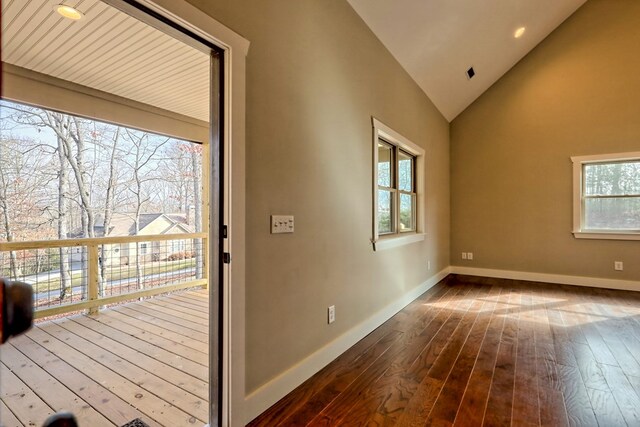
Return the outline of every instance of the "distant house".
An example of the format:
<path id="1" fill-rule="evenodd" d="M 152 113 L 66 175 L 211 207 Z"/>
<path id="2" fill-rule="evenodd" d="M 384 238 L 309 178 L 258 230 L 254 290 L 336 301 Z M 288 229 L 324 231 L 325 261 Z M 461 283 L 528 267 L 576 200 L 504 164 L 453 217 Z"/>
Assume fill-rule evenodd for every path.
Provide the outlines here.
<path id="1" fill-rule="evenodd" d="M 148 213 L 140 214 L 138 230 L 136 234 L 135 219 L 135 214 L 115 213 L 112 218 L 108 231 L 106 231 L 103 223 L 96 225 L 94 229 L 96 237 L 143 236 L 191 233 L 195 232 L 192 219 L 187 214 L 179 213 L 166 214 L 162 213 Z M 139 249 L 140 260 L 145 262 L 178 259 L 192 256 L 193 248 L 192 240 L 187 239 L 183 240 L 177 240 L 145 242 L 131 242 L 119 244 L 104 245 L 100 260 L 108 265 L 127 265 L 135 263 L 136 254 Z M 81 249 L 78 248 L 73 252 L 72 261 L 81 261 Z"/>

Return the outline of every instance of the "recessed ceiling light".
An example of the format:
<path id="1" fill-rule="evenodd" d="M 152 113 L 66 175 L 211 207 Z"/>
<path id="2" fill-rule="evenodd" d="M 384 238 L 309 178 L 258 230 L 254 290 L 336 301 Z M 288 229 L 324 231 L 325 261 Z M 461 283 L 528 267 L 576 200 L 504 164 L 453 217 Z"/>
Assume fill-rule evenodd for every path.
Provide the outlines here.
<path id="1" fill-rule="evenodd" d="M 54 10 L 59 14 L 64 17 L 73 20 L 79 20 L 83 18 L 84 14 L 78 10 L 73 7 L 66 5 L 62 4 L 54 5 Z"/>
<path id="2" fill-rule="evenodd" d="M 524 27 L 520 27 L 515 31 L 514 36 L 516 38 L 520 38 L 525 32 L 526 28 Z"/>

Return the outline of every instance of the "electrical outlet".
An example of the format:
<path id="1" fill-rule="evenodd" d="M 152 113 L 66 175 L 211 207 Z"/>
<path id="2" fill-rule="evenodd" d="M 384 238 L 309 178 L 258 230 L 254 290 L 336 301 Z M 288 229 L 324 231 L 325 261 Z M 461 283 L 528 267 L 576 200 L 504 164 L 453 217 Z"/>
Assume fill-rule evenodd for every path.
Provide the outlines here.
<path id="1" fill-rule="evenodd" d="M 467 254 L 466 252 L 462 252 L 462 255 L 461 256 L 463 260 L 466 260 L 467 258 Z"/>
<path id="2" fill-rule="evenodd" d="M 328 323 L 330 324 L 334 322 L 335 322 L 335 306 L 333 305 L 328 307 Z"/>
<path id="3" fill-rule="evenodd" d="M 468 252 L 467 255 L 467 260 L 473 260 L 473 254 L 472 252 Z"/>
<path id="4" fill-rule="evenodd" d="M 427 264 L 428 270 L 431 270 L 431 261 L 428 261 Z"/>
<path id="5" fill-rule="evenodd" d="M 271 215 L 271 234 L 288 233 L 294 233 L 294 216 L 290 215 Z"/>
<path id="6" fill-rule="evenodd" d="M 623 262 L 621 261 L 615 261 L 614 264 L 614 269 L 618 271 L 623 271 Z"/>

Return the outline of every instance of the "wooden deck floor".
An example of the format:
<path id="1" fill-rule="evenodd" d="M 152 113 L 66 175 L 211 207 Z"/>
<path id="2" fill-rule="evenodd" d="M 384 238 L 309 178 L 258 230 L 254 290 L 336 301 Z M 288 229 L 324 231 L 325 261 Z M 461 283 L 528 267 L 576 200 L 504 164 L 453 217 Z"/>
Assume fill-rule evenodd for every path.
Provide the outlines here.
<path id="1" fill-rule="evenodd" d="M 40 426 L 47 416 L 61 410 L 71 411 L 77 416 L 80 426 L 120 426 L 138 417 L 151 426 L 196 426 L 205 424 L 208 417 L 208 295 L 206 290 L 182 292 L 102 310 L 97 316 L 78 316 L 41 323 L 23 336 L 18 337 L 0 347 L 0 424 L 5 427 L 24 426 Z"/>
<path id="2" fill-rule="evenodd" d="M 469 278 L 458 277 L 438 285 L 393 317 L 252 422 L 250 426 L 534 426 L 640 426 L 640 293 L 487 279 L 472 284 L 461 281 Z"/>

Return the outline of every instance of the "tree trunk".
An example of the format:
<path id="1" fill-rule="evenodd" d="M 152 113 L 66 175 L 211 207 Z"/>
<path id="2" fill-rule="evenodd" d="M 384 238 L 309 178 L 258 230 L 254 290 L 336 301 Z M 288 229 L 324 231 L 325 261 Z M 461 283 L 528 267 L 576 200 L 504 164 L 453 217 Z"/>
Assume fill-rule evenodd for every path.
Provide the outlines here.
<path id="1" fill-rule="evenodd" d="M 114 193 L 117 184 L 116 179 L 116 169 L 115 164 L 118 142 L 120 134 L 120 127 L 118 127 L 113 140 L 113 144 L 110 155 L 109 174 L 106 193 L 104 216 L 104 237 L 108 235 L 113 214 Z M 103 295 L 103 288 L 106 281 L 107 266 L 108 262 L 104 244 L 101 251 L 101 261 L 100 269 L 101 273 L 100 288 L 100 295 Z"/>
<path id="2" fill-rule="evenodd" d="M 193 175 L 194 212 L 195 210 L 194 221 L 195 231 L 198 232 L 202 231 L 202 215 L 201 186 L 201 162 L 199 162 L 199 152 L 193 148 L 191 151 L 191 164 Z M 203 256 L 202 239 L 194 239 L 195 263 L 195 278 L 200 280 L 203 276 Z M 190 215 L 189 210 L 186 215 Z"/>
<path id="3" fill-rule="evenodd" d="M 7 203 L 9 179 L 5 175 L 3 171 L 4 167 L 0 167 L 0 188 L 1 192 L 0 197 L 0 207 L 2 207 L 3 217 L 3 226 L 7 242 L 13 242 L 13 233 L 12 233 L 9 207 L 9 203 Z M 19 274 L 17 262 L 17 256 L 15 251 L 10 251 L 9 253 L 10 275 L 12 279 L 16 280 Z M 6 155 L 3 151 L 3 144 L 0 144 L 0 162 L 4 160 Z"/>
<path id="4" fill-rule="evenodd" d="M 60 165 L 58 176 L 58 216 L 57 225 L 58 239 L 64 239 L 68 237 L 68 227 L 69 201 L 70 197 L 69 192 L 69 183 L 68 170 L 66 164 L 65 148 L 62 139 L 58 135 L 58 157 Z M 69 247 L 59 247 L 60 291 L 60 300 L 64 300 L 67 295 L 71 290 L 72 283 L 69 265 Z"/>

